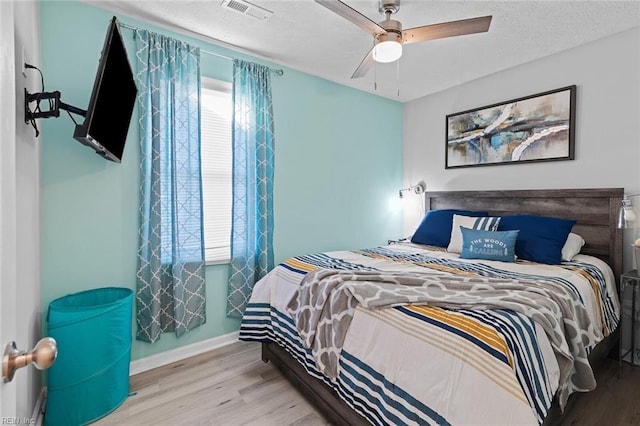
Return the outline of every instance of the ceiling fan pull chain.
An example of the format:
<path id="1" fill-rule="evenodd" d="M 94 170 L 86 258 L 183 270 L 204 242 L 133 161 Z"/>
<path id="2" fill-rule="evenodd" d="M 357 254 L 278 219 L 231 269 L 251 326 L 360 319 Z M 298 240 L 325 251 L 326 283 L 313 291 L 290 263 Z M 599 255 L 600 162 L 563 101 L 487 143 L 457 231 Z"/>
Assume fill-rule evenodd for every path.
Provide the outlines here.
<path id="1" fill-rule="evenodd" d="M 400 79 L 400 60 L 397 60 L 396 74 L 397 76 L 397 95 L 399 98 L 400 94 L 400 89 L 399 85 Z"/>
<path id="2" fill-rule="evenodd" d="M 377 61 L 374 65 L 374 91 L 377 91 Z"/>

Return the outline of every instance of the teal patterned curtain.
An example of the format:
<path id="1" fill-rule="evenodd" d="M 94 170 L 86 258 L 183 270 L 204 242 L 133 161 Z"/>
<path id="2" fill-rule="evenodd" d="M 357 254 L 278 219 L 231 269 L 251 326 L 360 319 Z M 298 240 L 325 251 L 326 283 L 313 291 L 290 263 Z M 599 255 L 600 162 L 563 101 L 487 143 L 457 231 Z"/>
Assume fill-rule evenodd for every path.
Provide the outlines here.
<path id="1" fill-rule="evenodd" d="M 233 199 L 231 253 L 231 269 L 228 290 L 227 315 L 232 316 L 242 316 L 254 285 L 262 277 L 274 267 L 273 244 L 273 186 L 274 164 L 274 136 L 270 73 L 270 69 L 264 66 L 236 59 L 233 63 L 234 68 L 233 95 L 234 110 L 232 135 L 233 157 Z"/>
<path id="2" fill-rule="evenodd" d="M 200 50 L 183 42 L 144 30 L 136 30 L 138 100 L 141 149 L 141 198 L 136 303 L 137 311 L 137 340 L 154 343 L 163 331 L 174 331 L 178 337 L 205 322 L 205 291 L 200 150 Z"/>

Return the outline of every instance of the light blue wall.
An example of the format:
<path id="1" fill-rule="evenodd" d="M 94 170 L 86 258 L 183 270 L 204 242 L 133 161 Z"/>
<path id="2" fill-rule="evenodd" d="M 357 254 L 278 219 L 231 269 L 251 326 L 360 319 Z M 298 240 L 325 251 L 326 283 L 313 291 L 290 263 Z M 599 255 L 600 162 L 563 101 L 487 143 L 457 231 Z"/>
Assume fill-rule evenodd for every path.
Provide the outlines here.
<path id="1" fill-rule="evenodd" d="M 289 69 L 285 68 L 285 76 L 272 79 L 276 138 L 276 165 L 274 194 L 275 224 L 274 240 L 276 261 L 301 253 L 379 245 L 402 234 L 401 213 L 390 203 L 402 183 L 402 104 L 394 102 Z M 106 286 L 135 287 L 139 176 L 138 129 L 135 110 L 122 164 L 109 163 L 71 138 L 75 127 L 66 114 L 57 119 L 39 120 L 42 131 L 42 304 L 44 310 L 53 299 L 82 290 Z M 87 106 L 100 52 L 111 13 L 80 2 L 45 1 L 41 3 L 42 65 L 47 90 L 60 90 L 64 102 L 83 108 Z M 207 267 L 207 323 L 179 339 L 167 333 L 154 345 L 135 341 L 132 350 L 132 360 L 234 331 L 239 328 L 239 320 L 226 318 L 224 314 L 228 265 Z M 202 75 L 231 81 L 231 62 L 204 54 L 202 60 Z M 233 56 L 246 57 L 221 48 L 120 16 L 121 21 L 189 41 L 211 51 Z M 125 29 L 123 33 L 133 64 L 134 54 L 132 32 Z"/>

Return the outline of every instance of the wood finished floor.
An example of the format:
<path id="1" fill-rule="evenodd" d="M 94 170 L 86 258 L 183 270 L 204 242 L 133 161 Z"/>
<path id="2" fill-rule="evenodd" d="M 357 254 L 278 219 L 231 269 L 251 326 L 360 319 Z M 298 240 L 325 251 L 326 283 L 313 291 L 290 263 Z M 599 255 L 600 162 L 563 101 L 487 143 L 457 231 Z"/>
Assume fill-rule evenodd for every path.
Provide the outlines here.
<path id="1" fill-rule="evenodd" d="M 307 425 L 328 425 L 323 416 L 270 364 L 265 364 L 261 360 L 259 343 L 238 342 L 222 348 L 131 377 L 131 392 L 135 392 L 114 412 L 94 424 L 101 425 L 256 425 L 262 426 Z M 597 374 L 598 388 L 592 392 L 570 399 L 568 409 L 559 425 L 607 426 L 640 425 L 640 368 L 623 363 L 622 378 L 617 377 L 617 361 L 607 360 L 604 367 Z"/>
<path id="2" fill-rule="evenodd" d="M 114 412 L 94 424 L 101 425 L 262 425 L 327 425 L 326 421 L 282 375 L 270 364 L 262 363 L 259 343 L 237 342 L 210 352 L 133 376 L 130 380 L 130 391 L 136 395 L 131 396 Z"/>

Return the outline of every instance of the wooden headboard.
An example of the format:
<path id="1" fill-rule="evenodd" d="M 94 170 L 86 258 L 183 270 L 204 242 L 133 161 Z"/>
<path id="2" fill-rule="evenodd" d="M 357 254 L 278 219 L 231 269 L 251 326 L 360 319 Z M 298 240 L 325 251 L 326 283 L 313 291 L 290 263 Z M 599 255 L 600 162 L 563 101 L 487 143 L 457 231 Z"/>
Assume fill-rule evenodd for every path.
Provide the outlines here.
<path id="1" fill-rule="evenodd" d="M 618 282 L 622 271 L 622 232 L 616 226 L 618 212 L 624 192 L 623 188 L 605 188 L 597 189 L 529 190 L 479 191 L 442 191 L 425 193 L 425 210 L 442 209 L 459 209 L 488 211 L 490 215 L 501 216 L 519 214 L 528 214 L 549 216 L 577 220 L 572 231 L 582 236 L 586 243 L 581 252 L 603 259 L 611 266 Z"/>

